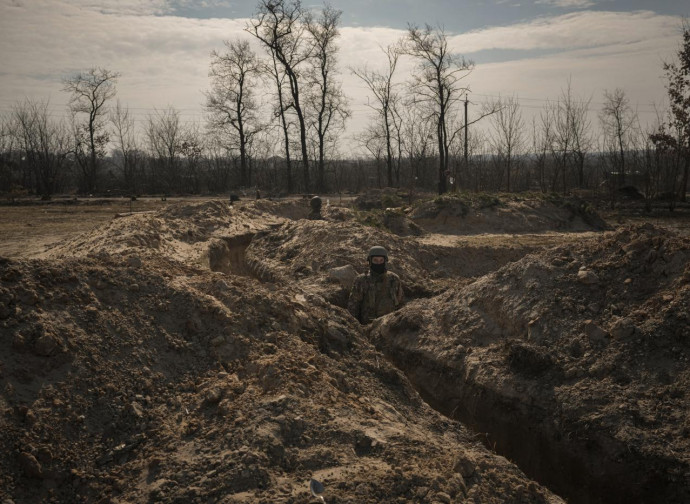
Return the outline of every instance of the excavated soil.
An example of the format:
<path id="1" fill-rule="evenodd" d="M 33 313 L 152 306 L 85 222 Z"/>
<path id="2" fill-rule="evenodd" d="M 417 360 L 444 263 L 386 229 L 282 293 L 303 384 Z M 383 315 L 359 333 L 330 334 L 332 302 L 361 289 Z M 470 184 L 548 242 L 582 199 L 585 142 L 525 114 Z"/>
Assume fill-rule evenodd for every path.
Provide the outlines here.
<path id="1" fill-rule="evenodd" d="M 672 503 L 690 502 L 690 316 L 690 239 L 647 225 L 621 228 L 614 233 L 529 255 L 461 288 L 453 288 L 430 300 L 411 302 L 400 311 L 376 322 L 369 330 L 373 340 L 406 374 L 429 402 L 448 415 L 487 435 L 487 443 L 519 464 L 529 474 L 572 502 L 613 503 L 645 502 Z"/>
<path id="2" fill-rule="evenodd" d="M 529 226 L 496 227 L 496 209 L 443 203 L 445 213 L 474 212 L 475 220 L 449 220 L 416 207 L 373 213 L 373 225 L 364 225 L 360 210 L 326 204 L 320 221 L 307 220 L 308 201 L 257 201 L 229 204 L 221 201 L 177 202 L 151 212 L 118 216 L 88 231 L 38 243 L 0 261 L 0 503 L 51 502 L 276 503 L 320 502 L 308 492 L 311 477 L 323 482 L 325 502 L 533 503 L 582 502 L 688 502 L 688 279 L 688 239 L 650 225 L 608 231 L 589 213 L 570 205 L 573 215 L 554 220 L 546 202 L 533 202 Z M 363 271 L 365 252 L 374 243 L 388 247 L 392 266 L 405 283 L 406 306 L 367 327 L 360 326 L 343 308 L 353 276 Z M 523 202 L 498 205 L 518 223 Z"/>

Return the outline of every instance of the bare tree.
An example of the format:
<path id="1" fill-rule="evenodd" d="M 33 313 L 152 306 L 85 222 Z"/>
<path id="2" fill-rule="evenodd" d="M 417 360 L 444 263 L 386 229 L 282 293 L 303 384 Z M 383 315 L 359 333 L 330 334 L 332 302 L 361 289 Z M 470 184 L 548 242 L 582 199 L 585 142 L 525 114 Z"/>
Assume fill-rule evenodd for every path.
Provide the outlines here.
<path id="1" fill-rule="evenodd" d="M 399 98 L 393 79 L 400 53 L 400 48 L 395 46 L 389 46 L 383 50 L 388 60 L 388 67 L 385 71 L 371 70 L 366 67 L 360 68 L 351 68 L 351 72 L 362 80 L 367 86 L 374 97 L 374 103 L 368 102 L 367 105 L 375 112 L 382 124 L 385 135 L 386 151 L 387 183 L 389 187 L 393 187 L 393 140 L 394 128 L 399 138 L 401 129 L 400 124 L 401 118 L 395 106 Z M 400 148 L 400 140 L 397 144 Z"/>
<path id="2" fill-rule="evenodd" d="M 307 125 L 301 98 L 301 81 L 300 77 L 301 67 L 311 56 L 313 48 L 311 42 L 305 34 L 304 11 L 299 0 L 260 0 L 256 17 L 250 21 L 246 30 L 258 39 L 278 62 L 288 79 L 291 101 L 284 106 L 293 110 L 297 116 L 300 134 L 300 142 L 302 157 L 304 186 L 307 191 L 311 188 L 309 169 L 309 163 L 307 137 Z"/>
<path id="3" fill-rule="evenodd" d="M 49 198 L 56 190 L 64 176 L 69 164 L 67 160 L 70 150 L 68 129 L 61 123 L 51 121 L 47 102 L 33 102 L 28 100 L 14 107 L 12 111 L 12 123 L 10 129 L 21 151 L 21 163 L 27 166 L 27 171 L 34 181 L 36 191 L 45 199 Z"/>
<path id="4" fill-rule="evenodd" d="M 230 187 L 230 175 L 231 171 L 230 158 L 227 153 L 228 146 L 219 136 L 217 132 L 211 132 L 211 134 L 205 143 L 206 187 L 213 192 L 226 192 Z"/>
<path id="5" fill-rule="evenodd" d="M 75 151 L 83 173 L 85 191 L 93 191 L 97 189 L 99 165 L 98 160 L 105 155 L 105 147 L 109 139 L 105 126 L 105 120 L 107 116 L 107 102 L 116 95 L 116 82 L 121 74 L 102 68 L 94 67 L 85 72 L 81 72 L 68 78 L 63 81 L 63 91 L 70 93 L 69 107 L 75 118 L 75 136 L 76 142 Z M 87 115 L 84 121 L 79 120 L 80 115 Z M 86 146 L 87 159 L 82 158 Z"/>
<path id="6" fill-rule="evenodd" d="M 276 84 L 277 96 L 277 105 L 274 111 L 274 117 L 278 118 L 283 135 L 283 147 L 285 155 L 286 173 L 286 184 L 288 194 L 293 192 L 293 184 L 290 135 L 289 132 L 291 124 L 287 114 L 287 108 L 284 89 L 286 85 L 285 81 L 287 77 L 286 73 L 279 64 L 275 52 L 271 52 L 271 62 L 267 67 L 268 73 L 273 76 Z"/>
<path id="7" fill-rule="evenodd" d="M 469 181 L 474 181 L 474 191 L 487 190 L 491 182 L 489 174 L 482 168 L 488 164 L 488 147 L 489 143 L 486 137 L 486 133 L 481 130 L 473 129 L 469 134 L 467 145 L 468 158 L 468 162 L 465 166 L 467 173 L 465 177 Z"/>
<path id="8" fill-rule="evenodd" d="M 496 112 L 492 114 L 491 119 L 492 130 L 489 137 L 493 152 L 499 163 L 504 169 L 507 191 L 511 192 L 511 182 L 512 172 L 516 164 L 516 160 L 523 154 L 525 146 L 524 123 L 520 110 L 518 100 L 513 97 L 510 98 L 499 98 L 493 107 Z"/>
<path id="9" fill-rule="evenodd" d="M 385 135 L 382 131 L 381 124 L 377 123 L 373 123 L 368 125 L 367 129 L 356 136 L 358 142 L 373 158 L 373 165 L 375 169 L 375 182 L 377 188 L 383 188 L 383 182 L 381 166 L 382 166 L 381 160 L 385 149 Z M 369 176 L 369 180 L 364 181 L 366 185 L 370 186 L 374 179 L 374 177 Z"/>
<path id="10" fill-rule="evenodd" d="M 135 129 L 135 120 L 130 114 L 129 109 L 122 106 L 118 99 L 115 109 L 111 114 L 111 122 L 113 123 L 116 148 L 122 164 L 121 166 L 124 182 L 127 189 L 131 195 L 135 195 L 140 191 L 138 176 L 138 172 L 140 160 L 140 153 L 137 144 L 137 139 Z"/>
<path id="11" fill-rule="evenodd" d="M 337 73 L 336 68 L 338 47 L 335 42 L 339 35 L 338 25 L 342 12 L 334 9 L 329 5 L 325 5 L 317 18 L 311 14 L 306 16 L 306 27 L 313 40 L 313 49 L 310 61 L 312 67 L 309 73 L 309 86 L 312 91 L 309 98 L 310 104 L 315 113 L 312 127 L 316 136 L 317 150 L 317 174 L 316 189 L 322 192 L 326 190 L 325 175 L 325 152 L 328 140 L 335 143 L 338 137 L 336 133 L 343 130 L 345 122 L 350 115 L 347 99 L 343 93 L 341 83 L 336 80 Z"/>
<path id="12" fill-rule="evenodd" d="M 575 166 L 578 188 L 586 188 L 585 166 L 587 157 L 593 147 L 594 141 L 591 131 L 591 123 L 589 119 L 589 110 L 591 101 L 591 97 L 587 99 L 571 101 L 572 104 L 571 109 L 572 149 L 571 149 Z"/>
<path id="13" fill-rule="evenodd" d="M 262 67 L 256 55 L 251 49 L 248 41 L 244 40 L 225 41 L 226 52 L 221 54 L 213 50 L 210 73 L 212 86 L 210 91 L 206 92 L 206 108 L 210 112 L 209 123 L 211 128 L 229 132 L 232 138 L 236 140 L 239 147 L 240 157 L 240 185 L 245 187 L 251 184 L 248 168 L 248 146 L 252 137 L 261 127 L 257 116 L 258 104 L 254 96 L 259 75 Z"/>
<path id="14" fill-rule="evenodd" d="M 202 174 L 201 173 L 203 153 L 205 149 L 205 145 L 199 122 L 194 122 L 183 128 L 179 145 L 179 149 L 182 167 L 181 174 L 181 179 L 182 187 L 179 189 L 183 192 L 199 193 L 201 189 Z"/>
<path id="15" fill-rule="evenodd" d="M 682 27 L 682 43 L 677 53 L 677 61 L 663 63 L 663 67 L 668 81 L 666 85 L 670 103 L 668 120 L 661 124 L 657 132 L 652 135 L 651 139 L 657 147 L 673 156 L 673 171 L 678 174 L 670 178 L 673 182 L 671 208 L 673 208 L 675 197 L 685 202 L 690 170 L 690 77 L 690 21 L 684 20 Z M 680 175 L 680 182 L 676 184 L 676 178 Z"/>
<path id="16" fill-rule="evenodd" d="M 550 156 L 553 151 L 553 116 L 547 107 L 540 113 L 539 120 L 534 118 L 532 124 L 532 145 L 534 156 L 534 165 L 537 171 L 536 175 L 541 192 L 547 192 L 549 188 L 547 178 L 547 169 Z"/>
<path id="17" fill-rule="evenodd" d="M 551 117 L 541 120 L 545 124 L 549 124 L 550 129 L 549 136 L 551 151 L 555 164 L 551 182 L 551 190 L 556 192 L 560 180 L 563 193 L 567 193 L 568 187 L 568 170 L 574 158 L 579 179 L 583 179 L 584 159 L 590 141 L 588 137 L 589 125 L 587 114 L 591 98 L 587 100 L 577 100 L 573 95 L 570 78 L 556 103 L 548 102 L 545 107 L 545 114 Z"/>
<path id="18" fill-rule="evenodd" d="M 618 174 L 618 186 L 626 184 L 626 157 L 631 141 L 630 135 L 636 122 L 636 115 L 629 103 L 629 99 L 621 88 L 617 88 L 611 92 L 604 90 L 604 104 L 599 116 L 604 136 L 604 146 L 607 151 L 616 153 L 616 158 L 615 168 Z"/>
<path id="19" fill-rule="evenodd" d="M 170 107 L 162 111 L 157 111 L 148 117 L 146 128 L 146 134 L 151 155 L 149 181 L 152 188 L 162 188 L 167 193 L 178 190 L 182 187 L 181 180 L 180 159 L 183 134 L 179 111 Z"/>
<path id="20" fill-rule="evenodd" d="M 11 126 L 11 120 L 3 114 L 0 118 L 0 193 L 8 193 L 12 199 L 15 188 L 15 178 L 17 174 L 15 169 L 17 164 L 15 160 L 16 140 L 14 137 Z"/>
<path id="21" fill-rule="evenodd" d="M 433 120 L 423 113 L 420 109 L 422 104 L 417 104 L 412 101 L 402 106 L 402 150 L 405 154 L 409 167 L 409 184 L 411 188 L 424 187 L 431 183 L 427 169 L 434 154 L 434 131 L 436 126 Z"/>
<path id="22" fill-rule="evenodd" d="M 417 73 L 413 75 L 413 89 L 416 96 L 428 106 L 429 111 L 435 119 L 439 159 L 439 174 L 438 193 L 444 193 L 447 189 L 447 178 L 449 174 L 449 150 L 451 139 L 447 126 L 452 107 L 460 99 L 461 95 L 467 88 L 459 86 L 461 79 L 467 76 L 473 67 L 473 63 L 467 61 L 462 57 L 449 51 L 447 38 L 445 32 L 442 28 L 435 29 L 427 24 L 424 30 L 410 24 L 404 46 L 404 52 L 420 61 Z"/>

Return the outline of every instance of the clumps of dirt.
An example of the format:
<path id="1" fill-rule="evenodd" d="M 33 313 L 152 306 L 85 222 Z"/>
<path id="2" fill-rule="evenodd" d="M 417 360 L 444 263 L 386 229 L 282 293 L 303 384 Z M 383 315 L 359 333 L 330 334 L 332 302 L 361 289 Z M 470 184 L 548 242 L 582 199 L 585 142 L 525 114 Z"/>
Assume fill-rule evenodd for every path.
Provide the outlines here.
<path id="1" fill-rule="evenodd" d="M 605 230 L 609 228 L 605 221 L 587 203 L 575 197 L 541 196 L 529 195 L 522 197 L 511 195 L 504 196 L 489 194 L 457 193 L 417 201 L 408 213 L 408 217 L 417 225 L 427 231 L 450 234 L 474 234 L 486 232 L 497 233 L 518 233 L 556 230 L 567 231 Z"/>
<path id="2" fill-rule="evenodd" d="M 0 260 L 0 452 L 0 502 L 296 503 L 309 501 L 308 482 L 313 476 L 324 484 L 328 503 L 429 502 L 558 503 L 563 501 L 530 480 L 510 462 L 487 451 L 461 425 L 440 416 L 423 403 L 402 374 L 391 366 L 362 335 L 359 325 L 345 311 L 294 285 L 264 284 L 253 278 L 198 269 L 164 255 L 137 255 L 146 248 L 119 245 L 108 250 L 95 234 L 88 234 L 77 258 L 42 260 Z M 187 213 L 190 220 L 205 219 L 182 207 L 170 215 L 174 220 Z M 106 240 L 123 219 L 100 231 Z M 138 229 L 140 221 L 132 217 L 129 222 Z"/>
<path id="3" fill-rule="evenodd" d="M 246 251 L 247 262 L 252 265 L 257 276 L 267 281 L 296 282 L 304 288 L 319 294 L 332 303 L 344 307 L 355 276 L 369 268 L 366 260 L 369 249 L 375 245 L 383 245 L 389 251 L 389 269 L 402 277 L 406 297 L 430 296 L 434 291 L 434 286 L 428 282 L 429 272 L 423 261 L 425 247 L 380 229 L 364 226 L 354 221 L 337 222 L 300 220 L 286 223 L 279 227 L 256 235 Z"/>
<path id="4" fill-rule="evenodd" d="M 526 472 L 573 502 L 686 502 L 690 500 L 690 326 L 690 239 L 647 225 L 621 228 L 614 233 L 529 255 L 462 288 L 451 289 L 435 298 L 412 302 L 398 312 L 381 319 L 370 329 L 373 340 L 409 377 L 431 404 L 478 430 L 489 434 L 489 443 L 520 464 Z"/>

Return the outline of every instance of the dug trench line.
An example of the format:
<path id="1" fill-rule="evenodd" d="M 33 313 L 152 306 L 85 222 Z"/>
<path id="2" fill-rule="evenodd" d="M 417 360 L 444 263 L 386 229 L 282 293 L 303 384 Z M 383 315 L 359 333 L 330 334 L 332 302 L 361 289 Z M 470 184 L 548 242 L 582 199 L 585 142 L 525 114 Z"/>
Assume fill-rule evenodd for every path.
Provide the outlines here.
<path id="1" fill-rule="evenodd" d="M 676 495 L 663 479 L 668 461 L 653 460 L 634 453 L 604 432 L 568 432 L 554 422 L 554 412 L 525 396 L 521 400 L 503 395 L 496 389 L 473 380 L 474 370 L 458 364 L 451 368 L 429 355 L 394 346 L 383 342 L 375 342 L 379 348 L 394 365 L 404 372 L 426 402 L 439 412 L 462 423 L 477 434 L 487 447 L 517 464 L 528 476 L 574 504 L 680 503 L 688 496 Z M 206 255 L 208 268 L 222 273 L 254 277 L 260 281 L 274 281 L 270 272 L 263 264 L 246 260 L 246 250 L 254 236 L 253 232 L 242 235 L 218 239 L 211 244 Z"/>
<path id="2" fill-rule="evenodd" d="M 670 487 L 665 479 L 670 462 L 634 453 L 605 432 L 566 433 L 554 423 L 554 414 L 542 405 L 532 403 L 527 396 L 521 400 L 501 394 L 472 380 L 473 370 L 466 367 L 449 367 L 426 355 L 388 348 L 378 348 L 403 372 L 429 405 L 446 416 L 459 421 L 478 434 L 487 447 L 515 463 L 530 477 L 573 504 L 688 503 L 688 496 L 682 489 Z"/>
<path id="3" fill-rule="evenodd" d="M 249 276 L 251 273 L 245 261 L 245 252 L 247 248 L 254 236 L 254 232 L 240 235 L 218 239 L 211 242 L 206 253 L 202 256 L 201 263 L 212 271 L 241 276 Z"/>
<path id="4" fill-rule="evenodd" d="M 212 271 L 234 275 L 254 278 L 262 282 L 274 282 L 278 280 L 273 272 L 262 262 L 248 259 L 246 252 L 256 233 L 248 233 L 229 237 L 224 237 L 213 240 L 201 258 L 201 264 Z"/>

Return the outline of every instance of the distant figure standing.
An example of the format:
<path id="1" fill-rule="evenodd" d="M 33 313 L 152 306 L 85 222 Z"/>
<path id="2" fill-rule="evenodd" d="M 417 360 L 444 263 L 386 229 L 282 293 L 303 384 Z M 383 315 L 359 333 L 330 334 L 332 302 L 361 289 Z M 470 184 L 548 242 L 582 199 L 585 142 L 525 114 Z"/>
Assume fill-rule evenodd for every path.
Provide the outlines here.
<path id="1" fill-rule="evenodd" d="M 369 266 L 367 273 L 358 276 L 355 280 L 348 301 L 348 311 L 363 324 L 368 324 L 377 318 L 392 312 L 401 307 L 403 296 L 402 283 L 398 275 L 387 270 L 388 254 L 386 248 L 379 246 L 375 246 L 370 249 L 367 259 Z"/>
<path id="2" fill-rule="evenodd" d="M 322 201 L 319 196 L 313 196 L 310 200 L 310 206 L 311 210 L 308 216 L 308 219 L 315 220 L 322 220 L 323 218 L 321 214 Z"/>

